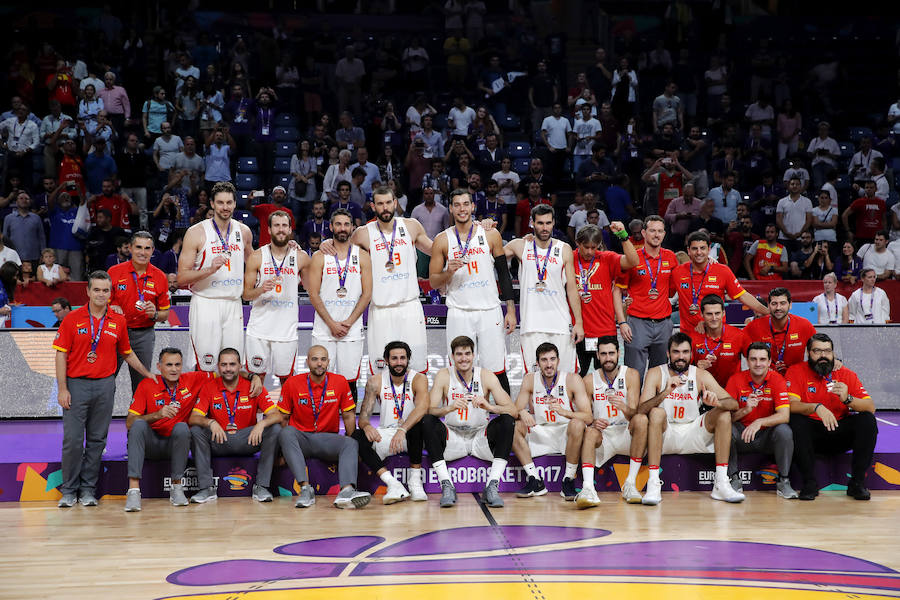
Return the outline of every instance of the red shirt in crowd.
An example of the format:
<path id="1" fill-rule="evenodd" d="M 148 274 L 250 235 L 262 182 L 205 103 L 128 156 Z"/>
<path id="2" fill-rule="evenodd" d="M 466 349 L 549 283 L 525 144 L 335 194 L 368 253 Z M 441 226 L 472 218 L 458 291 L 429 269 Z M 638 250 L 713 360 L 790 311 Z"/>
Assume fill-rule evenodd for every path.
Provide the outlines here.
<path id="1" fill-rule="evenodd" d="M 738 372 L 731 376 L 725 387 L 726 392 L 738 401 L 740 409 L 746 407 L 748 397 L 755 393 L 760 399 L 756 407 L 739 421 L 744 425 L 748 426 L 758 419 L 774 415 L 777 409 L 790 405 L 785 379 L 778 373 L 770 369 L 766 374 L 761 385 L 754 384 L 749 370 Z"/>
<path id="2" fill-rule="evenodd" d="M 785 247 L 781 244 L 776 242 L 774 246 L 770 246 L 765 240 L 758 241 L 756 252 L 752 259 L 753 275 L 756 280 L 782 280 L 782 275 L 771 268 L 767 274 L 762 274 L 762 268 L 766 266 L 771 267 L 781 266 L 782 262 L 782 257 L 787 251 Z"/>
<path id="3" fill-rule="evenodd" d="M 794 365 L 789 368 L 785 377 L 787 384 L 788 395 L 805 403 L 816 404 L 822 404 L 832 412 L 836 419 L 840 420 L 849 414 L 850 408 L 843 403 L 838 395 L 828 391 L 827 386 L 828 380 L 817 373 L 805 361 Z M 857 374 L 846 367 L 842 367 L 831 372 L 831 380 L 846 383 L 850 395 L 861 399 L 865 399 L 870 397 L 858 378 Z M 822 421 L 816 413 L 808 415 L 812 419 Z"/>
<path id="4" fill-rule="evenodd" d="M 644 248 L 637 251 L 640 263 L 635 267 L 623 273 L 617 280 L 616 286 L 627 290 L 633 300 L 627 311 L 628 315 L 640 318 L 651 319 L 663 319 L 671 315 L 671 305 L 669 301 L 671 285 L 670 281 L 673 270 L 678 264 L 675 254 L 668 249 L 660 248 L 658 258 L 654 259 L 649 256 Z M 654 278 L 658 292 L 654 298 L 649 295 Z"/>
<path id="5" fill-rule="evenodd" d="M 621 267 L 621 255 L 615 252 L 605 251 L 596 251 L 593 261 L 582 259 L 577 249 L 574 254 L 576 279 L 581 300 L 581 306 L 585 336 L 593 338 L 608 335 L 616 335 L 615 317 L 612 308 L 612 291 L 615 280 L 623 274 Z M 587 284 L 590 300 L 585 303 L 583 276 L 587 276 Z"/>
<path id="6" fill-rule="evenodd" d="M 849 208 L 855 219 L 855 237 L 863 239 L 873 239 L 878 231 L 884 229 L 884 219 L 886 212 L 886 204 L 882 198 L 863 196 L 852 202 Z"/>
<path id="7" fill-rule="evenodd" d="M 268 219 L 271 214 L 277 211 L 282 211 L 287 213 L 289 217 L 292 229 L 295 229 L 295 222 L 291 209 L 272 203 L 264 203 L 252 207 L 251 211 L 259 222 L 259 247 L 269 243 L 271 239 L 269 231 Z"/>
<path id="8" fill-rule="evenodd" d="M 810 321 L 802 317 L 794 315 L 789 315 L 784 328 L 778 329 L 772 322 L 771 317 L 767 316 L 758 317 L 753 320 L 744 328 L 744 332 L 751 342 L 765 342 L 771 347 L 772 368 L 783 374 L 790 366 L 805 360 L 806 344 L 810 337 L 816 333 L 815 328 Z"/>
<path id="9" fill-rule="evenodd" d="M 746 292 L 730 268 L 723 264 L 709 261 L 704 271 L 696 272 L 693 268 L 693 263 L 689 262 L 674 267 L 671 278 L 672 292 L 678 295 L 680 326 L 681 332 L 688 332 L 695 329 L 696 325 L 703 319 L 699 309 L 700 302 L 706 295 L 715 294 L 725 299 L 726 294 L 734 300 Z M 698 310 L 692 315 L 690 311 L 691 304 L 697 304 Z"/>
<path id="10" fill-rule="evenodd" d="M 129 412 L 139 416 L 147 415 L 157 411 L 174 400 L 181 404 L 175 417 L 162 418 L 150 423 L 150 427 L 158 434 L 165 437 L 169 436 L 176 425 L 181 422 L 187 422 L 197 399 L 198 392 L 205 383 L 216 374 L 199 371 L 182 373 L 176 385 L 171 390 L 161 375 L 157 375 L 154 379 L 143 379 L 137 388 Z"/>
<path id="11" fill-rule="evenodd" d="M 131 353 L 125 317 L 107 309 L 105 317 L 95 318 L 89 313 L 89 304 L 85 304 L 69 313 L 60 324 L 52 347 L 67 354 L 66 358 L 67 362 L 66 374 L 67 378 L 78 378 L 99 379 L 114 375 L 118 369 L 117 356 Z M 87 357 L 92 345 L 91 330 L 96 336 L 99 330 L 99 339 L 95 350 L 96 356 L 95 362 L 89 362 Z"/>
<path id="12" fill-rule="evenodd" d="M 549 198 L 541 197 L 537 203 L 532 204 L 529 198 L 524 198 L 517 203 L 516 208 L 516 216 L 520 218 L 520 223 L 519 230 L 517 233 L 518 237 L 523 237 L 532 232 L 531 221 L 531 211 L 533 207 L 539 204 L 551 204 Z"/>
<path id="13" fill-rule="evenodd" d="M 716 357 L 707 370 L 720 385 L 724 386 L 731 375 L 739 371 L 741 366 L 741 355 L 745 354 L 750 341 L 741 329 L 723 323 L 721 337 L 713 338 L 705 334 L 701 334 L 693 330 L 688 332 L 692 340 L 692 363 L 696 365 L 699 360 L 707 359 L 711 354 Z"/>
<path id="14" fill-rule="evenodd" d="M 95 196 L 89 205 L 90 216 L 92 224 L 96 224 L 96 212 L 102 209 L 106 209 L 110 211 L 111 215 L 111 223 L 113 227 L 118 227 L 122 229 L 130 231 L 130 224 L 131 208 L 129 203 L 119 194 L 114 194 L 110 196 L 101 195 Z"/>
<path id="15" fill-rule="evenodd" d="M 345 378 L 339 374 L 327 372 L 322 383 L 315 383 L 307 373 L 295 375 L 286 380 L 281 389 L 281 397 L 277 406 L 281 412 L 290 416 L 289 425 L 303 432 L 327 432 L 338 433 L 340 424 L 340 414 L 355 409 L 355 402 Z M 326 383 L 328 388 L 323 389 Z"/>
<path id="16" fill-rule="evenodd" d="M 167 275 L 153 264 L 148 264 L 144 275 L 138 276 L 131 260 L 109 267 L 108 272 L 112 281 L 112 293 L 109 305 L 116 305 L 122 308 L 128 328 L 144 328 L 154 326 L 154 321 L 146 313 L 137 309 L 136 304 L 143 296 L 143 301 L 149 301 L 156 305 L 157 310 L 169 310 L 170 304 Z"/>
<path id="17" fill-rule="evenodd" d="M 224 381 L 220 376 L 212 380 L 206 382 L 199 392 L 193 411 L 203 416 L 214 419 L 225 431 L 229 423 L 229 412 L 233 415 L 235 425 L 238 430 L 257 425 L 257 412 L 267 414 L 276 409 L 276 405 L 268 398 L 268 392 L 264 387 L 258 396 L 250 396 L 251 381 L 243 377 L 239 377 L 236 389 L 230 392 L 226 387 Z"/>

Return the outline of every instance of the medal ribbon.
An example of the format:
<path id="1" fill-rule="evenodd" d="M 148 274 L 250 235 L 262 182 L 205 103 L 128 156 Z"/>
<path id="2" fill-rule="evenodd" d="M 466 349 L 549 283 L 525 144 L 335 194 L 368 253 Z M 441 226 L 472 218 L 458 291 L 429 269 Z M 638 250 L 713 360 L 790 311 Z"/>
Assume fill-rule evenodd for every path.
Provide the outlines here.
<path id="1" fill-rule="evenodd" d="M 783 341 L 777 355 L 777 362 L 783 362 L 783 359 L 785 351 L 789 333 L 790 321 L 790 317 L 788 317 L 786 326 L 784 330 L 784 336 Z M 775 344 L 775 331 L 772 325 L 772 320 L 769 316 L 769 324 L 770 332 L 772 337 L 772 341 L 773 347 Z"/>
<path id="2" fill-rule="evenodd" d="M 376 225 L 382 240 L 386 247 L 388 253 L 388 257 L 391 262 L 393 261 L 393 251 L 395 242 L 395 238 L 397 225 L 397 221 L 395 218 L 393 221 L 393 226 L 391 240 L 389 246 L 383 231 Z"/>
<path id="3" fill-rule="evenodd" d="M 539 282 L 543 282 L 546 276 L 547 266 L 548 261 L 552 248 L 552 241 L 548 247 L 547 252 L 543 259 L 543 265 L 539 264 L 539 258 L 538 249 L 536 243 L 536 237 L 532 239 L 534 255 L 538 278 Z"/>
<path id="4" fill-rule="evenodd" d="M 576 263 L 578 267 L 578 274 L 582 287 L 584 295 L 585 294 L 589 293 L 589 280 L 597 254 L 595 253 L 588 266 L 587 270 L 584 269 L 582 265 L 582 260 L 579 253 L 579 259 Z"/>
<path id="5" fill-rule="evenodd" d="M 691 267 L 690 276 L 691 290 L 692 300 L 692 304 L 699 305 L 700 294 L 702 293 L 702 288 L 705 283 L 706 279 L 711 264 L 712 263 L 708 262 L 704 270 L 699 287 L 696 291 L 694 285 L 694 274 L 693 267 Z"/>
<path id="6" fill-rule="evenodd" d="M 347 277 L 350 259 L 351 258 L 352 246 L 348 246 L 348 250 L 347 255 L 343 269 L 341 268 L 339 259 L 338 259 L 337 255 L 334 255 L 334 259 L 336 264 L 338 279 L 339 279 L 339 287 L 345 287 L 345 284 Z"/>
<path id="7" fill-rule="evenodd" d="M 554 377 L 549 386 L 547 386 L 546 381 L 541 374 L 542 385 L 543 384 L 548 395 L 552 397 L 552 391 L 555 386 L 559 373 L 557 373 Z"/>
<path id="8" fill-rule="evenodd" d="M 467 391 L 467 393 L 472 393 L 472 389 L 474 385 L 474 372 L 473 375 L 472 383 L 466 384 L 464 377 L 460 373 L 457 368 L 455 370 L 457 375 L 460 382 L 463 384 Z"/>
<path id="9" fill-rule="evenodd" d="M 138 285 L 139 279 L 136 272 L 132 271 L 132 275 L 135 286 L 138 293 L 139 299 L 142 302 L 144 302 L 144 290 L 146 287 L 147 282 L 149 278 L 149 274 L 147 274 L 141 278 L 143 281 L 143 285 Z"/>
<path id="10" fill-rule="evenodd" d="M 94 332 L 94 317 L 88 312 L 91 342 L 91 348 L 90 352 L 96 354 L 96 350 L 98 346 L 100 339 L 107 315 L 106 309 L 103 316 L 100 320 L 96 335 Z"/>
<path id="11" fill-rule="evenodd" d="M 328 378 L 326 374 L 323 384 L 320 403 L 317 405 L 312 392 L 312 384 L 310 375 L 308 373 L 307 378 L 307 386 L 314 418 L 314 431 L 317 431 L 318 416 L 325 402 L 326 394 L 328 383 Z"/>
<path id="12" fill-rule="evenodd" d="M 269 246 L 269 249 L 273 267 L 275 272 L 275 277 L 280 277 L 283 266 L 287 258 L 288 252 L 286 252 L 280 263 L 276 265 L 276 260 L 272 251 L 271 246 Z"/>
<path id="13" fill-rule="evenodd" d="M 164 380 L 164 384 L 166 391 L 170 397 L 170 404 L 175 403 L 176 401 L 176 397 L 178 390 L 178 385 L 177 381 L 175 387 L 170 391 L 167 384 Z"/>
<path id="14" fill-rule="evenodd" d="M 235 421 L 237 407 L 240 393 L 239 390 L 235 390 L 235 395 L 233 407 L 229 405 L 227 396 L 227 392 L 224 388 L 221 393 L 228 417 L 229 421 L 229 425 L 234 425 Z"/>
<path id="15" fill-rule="evenodd" d="M 748 382 L 751 389 L 751 395 L 757 395 L 761 393 L 761 392 L 767 383 L 765 379 L 758 387 L 754 384 L 752 380 Z"/>
<path id="16" fill-rule="evenodd" d="M 719 348 L 722 344 L 722 339 L 720 338 L 717 344 L 710 350 L 709 343 L 709 337 L 704 334 L 704 345 L 707 355 L 713 355 Z"/>
<path id="17" fill-rule="evenodd" d="M 648 274 L 650 278 L 651 289 L 656 291 L 658 278 L 661 270 L 661 254 L 657 258 L 657 266 L 655 275 L 653 272 L 650 265 L 650 259 L 645 249 L 640 248 L 644 258 L 644 262 L 647 268 Z M 693 285 L 693 272 L 692 274 L 692 287 Z M 702 281 L 700 286 L 702 289 Z M 694 301 L 696 304 L 696 297 Z"/>
<path id="18" fill-rule="evenodd" d="M 396 391 L 393 383 L 393 379 L 388 374 L 391 389 L 393 402 L 397 416 L 398 422 L 402 419 L 403 410 L 405 406 L 407 382 L 408 378 L 408 370 L 404 377 L 400 402 L 398 403 Z"/>
<path id="19" fill-rule="evenodd" d="M 462 244 L 457 227 L 453 228 L 459 246 L 461 250 L 461 254 L 460 259 L 465 260 L 475 226 L 473 222 L 467 236 L 466 240 L 465 245 Z"/>
<path id="20" fill-rule="evenodd" d="M 215 219 L 212 219 L 212 223 L 215 231 L 219 239 L 223 249 L 223 253 L 230 250 L 227 239 L 230 239 L 231 223 L 231 219 L 229 222 L 224 239 L 220 230 L 217 225 Z"/>

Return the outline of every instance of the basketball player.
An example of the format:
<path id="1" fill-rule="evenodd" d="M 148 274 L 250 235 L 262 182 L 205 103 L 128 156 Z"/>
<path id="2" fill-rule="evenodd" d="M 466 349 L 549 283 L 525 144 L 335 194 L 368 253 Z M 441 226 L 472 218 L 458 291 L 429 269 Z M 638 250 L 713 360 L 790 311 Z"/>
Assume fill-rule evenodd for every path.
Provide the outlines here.
<path id="1" fill-rule="evenodd" d="M 450 507 L 456 503 L 456 491 L 450 478 L 447 462 L 471 455 L 491 463 L 482 499 L 489 507 L 501 507 L 505 504 L 499 494 L 499 481 L 507 465 L 513 439 L 516 408 L 497 377 L 488 369 L 475 365 L 475 342 L 468 336 L 457 336 L 450 342 L 453 367 L 440 369 L 435 376 L 432 389 L 429 415 L 423 418 L 423 430 L 430 460 L 441 484 L 442 493 L 440 507 Z M 490 414 L 498 415 L 491 419 Z"/>
<path id="2" fill-rule="evenodd" d="M 406 342 L 392 341 L 385 346 L 383 356 L 388 369 L 372 376 L 367 381 L 365 395 L 359 417 L 359 426 L 352 434 L 358 443 L 360 460 L 388 486 L 383 499 L 383 504 L 391 504 L 410 498 L 410 492 L 385 467 L 383 461 L 385 457 L 406 451 L 409 455 L 410 467 L 408 481 L 413 501 L 425 501 L 427 497 L 424 491 L 421 475 L 423 444 L 423 433 L 421 419 L 428 413 L 428 381 L 425 375 L 409 371 L 410 349 Z M 376 398 L 380 401 L 380 422 L 376 429 L 370 421 Z"/>
<path id="3" fill-rule="evenodd" d="M 648 420 L 646 415 L 637 413 L 640 395 L 640 377 L 637 371 L 619 363 L 618 339 L 614 334 L 598 338 L 596 356 L 601 368 L 583 377 L 584 391 L 592 400 L 593 421 L 586 429 L 581 452 L 582 462 L 583 487 L 576 497 L 576 506 L 581 509 L 597 506 L 600 501 L 595 489 L 594 476 L 594 465 L 603 465 L 616 455 L 629 453 L 630 458 L 628 475 L 622 487 L 622 497 L 630 504 L 641 504 L 641 496 L 637 489 L 636 478 L 646 449 Z"/>
<path id="4" fill-rule="evenodd" d="M 316 311 L 312 334 L 312 343 L 325 347 L 332 358 L 332 369 L 346 378 L 354 398 L 357 398 L 357 386 L 363 349 L 363 324 L 361 316 L 368 305 L 372 295 L 372 273 L 370 256 L 368 252 L 349 241 L 354 229 L 353 216 L 347 209 L 335 209 L 330 219 L 335 255 L 327 255 L 320 250 L 313 254 L 304 282 L 312 305 Z"/>
<path id="5" fill-rule="evenodd" d="M 745 499 L 744 494 L 733 489 L 728 479 L 728 462 L 731 444 L 732 413 L 739 405 L 715 380 L 708 372 L 690 364 L 691 352 L 691 338 L 681 331 L 671 335 L 668 346 L 668 364 L 648 369 L 638 411 L 648 415 L 648 459 L 650 476 L 642 503 L 654 506 L 661 501 L 661 482 L 659 478 L 659 462 L 662 454 L 690 454 L 715 452 L 716 466 L 712 499 L 738 503 Z M 701 403 L 711 407 L 710 412 L 700 415 Z"/>
<path id="6" fill-rule="evenodd" d="M 568 373 L 577 372 L 575 345 L 584 338 L 581 308 L 572 250 L 567 243 L 551 238 L 554 225 L 554 210 L 548 205 L 537 205 L 532 209 L 531 214 L 534 236 L 529 243 L 523 239 L 514 239 L 505 245 L 506 257 L 515 257 L 520 261 L 521 347 L 526 374 L 532 372 L 537 365 L 532 362 L 539 345 L 548 342 L 558 349 L 558 367 Z"/>
<path id="7" fill-rule="evenodd" d="M 519 498 L 542 495 L 548 491 L 539 476 L 531 457 L 550 454 L 564 454 L 566 463 L 562 484 L 561 495 L 567 500 L 574 500 L 577 493 L 574 483 L 583 441 L 585 427 L 593 423 L 590 402 L 585 394 L 583 381 L 574 373 L 560 369 L 559 351 L 553 343 L 543 342 L 534 350 L 538 369 L 524 377 L 516 402 L 518 418 L 512 447 L 527 476 L 527 484 L 516 493 Z"/>
<path id="8" fill-rule="evenodd" d="M 189 330 L 198 368 L 205 371 L 215 371 L 218 352 L 227 346 L 243 351 L 243 322 L 241 296 L 244 289 L 244 264 L 253 251 L 251 231 L 247 226 L 231 218 L 235 208 L 235 187 L 229 182 L 217 182 L 212 189 L 213 217 L 191 226 L 185 234 L 178 266 L 177 280 L 179 287 L 188 287 L 192 293 L 189 314 Z"/>
<path id="9" fill-rule="evenodd" d="M 427 369 L 427 353 L 424 314 L 420 300 L 416 266 L 416 248 L 430 256 L 433 243 L 418 220 L 395 216 L 397 204 L 395 195 L 390 188 L 382 186 L 374 189 L 372 204 L 376 219 L 365 226 L 357 228 L 349 241 L 370 253 L 372 264 L 372 297 L 368 316 L 367 339 L 370 373 L 374 374 L 384 368 L 384 360 L 378 357 L 386 344 L 396 339 L 406 342 L 411 348 L 411 369 L 424 373 Z M 335 255 L 334 243 L 323 240 L 320 250 L 329 255 Z"/>
<path id="10" fill-rule="evenodd" d="M 446 287 L 447 320 L 446 333 L 448 356 L 452 356 L 449 342 L 461 335 L 466 334 L 475 341 L 479 364 L 493 372 L 508 395 L 510 388 L 506 372 L 506 336 L 514 331 L 517 323 L 513 289 L 500 233 L 496 230 L 486 231 L 472 219 L 474 207 L 470 193 L 465 189 L 457 189 L 450 193 L 450 211 L 454 219 L 454 225 L 436 236 L 432 249 L 429 280 L 432 287 L 437 289 Z M 505 319 L 500 308 L 501 297 L 507 307 Z M 501 293 L 496 292 L 498 281 Z"/>
<path id="11" fill-rule="evenodd" d="M 293 374 L 297 352 L 298 292 L 302 271 L 308 267 L 310 259 L 306 253 L 289 243 L 293 238 L 293 229 L 288 212 L 279 210 L 269 214 L 268 221 L 271 242 L 252 252 L 247 261 L 245 272 L 243 298 L 251 303 L 251 311 L 247 326 L 245 361 L 247 370 L 260 375 L 263 380 L 267 372 L 272 372 L 282 383 Z"/>

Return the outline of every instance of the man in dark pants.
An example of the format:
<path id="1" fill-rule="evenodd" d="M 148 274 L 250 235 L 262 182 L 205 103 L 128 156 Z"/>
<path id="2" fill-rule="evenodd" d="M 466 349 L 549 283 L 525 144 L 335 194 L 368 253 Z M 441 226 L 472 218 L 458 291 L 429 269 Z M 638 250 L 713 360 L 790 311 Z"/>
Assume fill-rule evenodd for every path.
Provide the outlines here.
<path id="1" fill-rule="evenodd" d="M 870 492 L 865 486 L 866 471 L 872 463 L 877 436 L 874 402 L 855 373 L 845 366 L 836 369 L 832 341 L 826 334 L 816 333 L 807 342 L 807 362 L 791 365 L 786 374 L 787 388 L 791 403 L 790 425 L 794 436 L 794 461 L 803 476 L 803 485 L 799 495 L 800 500 L 813 500 L 818 494 L 818 483 L 815 477 L 815 453 L 841 453 L 852 449 L 851 475 L 846 494 L 858 500 L 870 500 Z"/>
<path id="2" fill-rule="evenodd" d="M 128 327 L 129 340 L 133 351 L 142 364 L 149 368 L 153 356 L 155 341 L 154 324 L 167 320 L 170 307 L 167 274 L 149 262 L 154 250 L 154 241 L 152 235 L 145 231 L 138 231 L 131 238 L 131 260 L 112 266 L 108 270 L 112 283 L 112 294 L 109 307 L 114 311 L 125 316 Z M 133 395 L 141 380 L 138 373 L 132 368 L 130 372 Z"/>
<path id="3" fill-rule="evenodd" d="M 274 403 L 269 400 L 265 387 L 255 396 L 250 394 L 251 381 L 240 375 L 241 359 L 237 349 L 225 348 L 218 355 L 218 377 L 207 382 L 201 389 L 189 420 L 191 436 L 193 440 L 193 456 L 197 471 L 199 492 L 191 497 L 191 502 L 202 503 L 216 498 L 211 461 L 211 456 L 245 456 L 260 453 L 255 483 L 252 488 L 252 498 L 260 502 L 270 502 L 273 498 L 269 489 L 279 434 L 281 430 L 281 418 Z M 257 421 L 257 412 L 262 412 L 264 416 L 262 420 Z"/>
<path id="4" fill-rule="evenodd" d="M 152 374 L 143 366 L 130 349 L 125 318 L 107 309 L 111 288 L 109 275 L 102 271 L 94 271 L 88 278 L 88 303 L 65 316 L 52 345 L 56 352 L 55 367 L 58 389 L 58 403 L 63 408 L 62 483 L 59 487 L 62 497 L 57 505 L 62 508 L 72 507 L 79 499 L 84 506 L 96 506 L 95 488 L 99 477 L 102 454 L 105 447 L 114 403 L 117 353 L 125 356 L 125 361 L 144 377 L 151 378 Z"/>

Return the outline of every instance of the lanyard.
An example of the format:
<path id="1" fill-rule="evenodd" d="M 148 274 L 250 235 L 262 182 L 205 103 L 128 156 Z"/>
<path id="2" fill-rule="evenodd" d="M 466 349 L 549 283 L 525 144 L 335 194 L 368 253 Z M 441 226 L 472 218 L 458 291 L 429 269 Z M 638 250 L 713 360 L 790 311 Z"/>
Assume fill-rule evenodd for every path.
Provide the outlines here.
<path id="1" fill-rule="evenodd" d="M 322 238 L 324 238 L 325 221 L 323 220 L 321 224 L 321 232 L 318 227 L 315 220 L 312 220 L 313 233 L 319 233 Z"/>
<path id="2" fill-rule="evenodd" d="M 717 344 L 710 350 L 709 343 L 710 336 L 704 335 L 704 345 L 707 355 L 714 355 L 719 348 L 722 344 L 722 338 L 719 339 Z"/>
<path id="3" fill-rule="evenodd" d="M 748 382 L 751 389 L 751 395 L 758 395 L 763 389 L 767 383 L 765 379 L 758 387 L 754 384 L 752 380 Z"/>
<path id="4" fill-rule="evenodd" d="M 784 335 L 781 347 L 778 352 L 777 357 L 777 362 L 783 362 L 784 355 L 789 334 L 790 321 L 790 317 L 788 317 L 785 329 L 784 330 Z M 775 331 L 772 325 L 772 320 L 770 316 L 769 320 L 769 324 L 770 332 L 772 337 L 772 341 L 773 347 L 775 344 Z"/>
<path id="5" fill-rule="evenodd" d="M 349 245 L 347 255 L 343 269 L 341 268 L 339 260 L 336 254 L 334 258 L 336 264 L 339 283 L 339 287 L 344 288 L 348 273 L 348 269 L 351 256 L 352 249 L 352 245 Z"/>
<path id="6" fill-rule="evenodd" d="M 328 378 L 326 374 L 323 384 L 320 403 L 317 405 L 312 392 L 312 384 L 310 375 L 307 375 L 307 384 L 311 407 L 313 412 L 314 420 L 314 431 L 318 430 L 317 424 L 320 411 L 324 405 L 328 383 Z"/>
<path id="7" fill-rule="evenodd" d="M 269 248 L 271 258 L 276 277 L 281 277 L 281 273 L 288 254 L 288 252 L 286 252 L 280 263 L 276 265 L 275 258 L 270 245 Z"/>
<path id="8" fill-rule="evenodd" d="M 225 406 L 229 421 L 229 424 L 233 425 L 235 421 L 237 406 L 240 393 L 240 390 L 235 390 L 235 395 L 233 407 L 229 405 L 227 395 L 227 391 L 223 389 L 222 392 L 222 396 Z"/>
<path id="9" fill-rule="evenodd" d="M 103 316 L 100 320 L 96 335 L 94 332 L 94 317 L 88 312 L 91 342 L 91 348 L 90 352 L 95 354 L 97 349 L 105 322 L 107 315 L 106 309 Z"/>
<path id="10" fill-rule="evenodd" d="M 132 275 L 134 283 L 138 293 L 139 299 L 142 302 L 144 302 L 144 289 L 146 288 L 146 284 L 149 278 L 149 274 L 147 274 L 142 278 L 143 282 L 143 285 L 138 285 L 138 281 L 139 279 L 136 272 L 132 271 Z"/>
<path id="11" fill-rule="evenodd" d="M 455 370 L 459 380 L 465 387 L 467 392 L 471 394 L 474 384 L 474 372 L 473 374 L 472 383 L 467 384 L 464 378 L 456 368 Z"/>
<path id="12" fill-rule="evenodd" d="M 552 240 L 549 246 L 548 244 L 547 253 L 543 259 L 543 265 L 540 264 L 537 245 L 536 244 L 536 237 L 532 239 L 534 256 L 537 271 L 538 281 L 543 282 L 546 276 L 547 264 L 552 248 Z"/>
<path id="13" fill-rule="evenodd" d="M 215 231 L 219 239 L 223 249 L 223 253 L 229 252 L 228 242 L 226 241 L 230 239 L 231 221 L 230 219 L 228 225 L 224 239 L 220 230 L 217 225 L 215 219 L 212 219 L 212 223 Z"/>
<path id="14" fill-rule="evenodd" d="M 546 381 L 541 373 L 541 379 L 544 386 L 546 392 L 548 396 L 552 397 L 553 395 L 552 391 L 555 386 L 559 373 L 554 375 L 554 376 L 549 386 L 547 386 Z"/>
<path id="15" fill-rule="evenodd" d="M 827 296 L 823 296 L 826 306 L 828 320 L 831 324 L 831 322 L 836 322 L 838 317 L 838 307 L 837 296 L 835 296 L 835 301 L 834 305 L 835 309 L 835 319 L 836 320 L 832 321 L 831 316 L 831 306 L 828 301 Z"/>
<path id="16" fill-rule="evenodd" d="M 456 236 L 457 242 L 461 250 L 461 254 L 460 259 L 465 261 L 468 250 L 474 229 L 475 225 L 472 223 L 467 236 L 466 241 L 464 247 L 461 241 L 458 230 L 455 225 L 453 229 Z"/>
<path id="17" fill-rule="evenodd" d="M 392 394 L 392 398 L 397 416 L 398 422 L 402 419 L 403 411 L 405 405 L 408 374 L 408 370 L 403 379 L 401 399 L 398 404 L 397 396 L 392 377 L 388 375 Z"/>
<path id="18" fill-rule="evenodd" d="M 389 260 L 393 260 L 393 250 L 394 248 L 397 223 L 396 219 L 394 219 L 390 244 L 389 245 L 383 232 L 380 227 L 376 224 L 376 229 L 378 230 L 382 240 L 386 247 Z"/>
<path id="19" fill-rule="evenodd" d="M 271 112 L 269 108 L 259 108 L 259 112 L 260 118 L 263 123 L 261 127 L 265 129 L 269 129 L 271 118 Z M 265 110 L 265 115 L 263 114 Z"/>
<path id="20" fill-rule="evenodd" d="M 174 404 L 177 401 L 176 398 L 178 390 L 178 381 L 172 390 L 170 390 L 167 384 L 164 380 L 164 384 L 166 391 L 169 395 L 170 399 L 170 404 Z"/>
<path id="21" fill-rule="evenodd" d="M 601 371 L 605 380 L 607 384 L 608 389 L 612 391 L 614 390 L 614 386 L 615 376 L 612 380 L 607 376 L 605 371 L 601 369 Z M 617 375 L 618 377 L 618 373 L 617 371 Z"/>
<path id="22" fill-rule="evenodd" d="M 869 310 L 866 314 L 874 317 L 873 307 L 874 303 L 874 287 L 870 295 L 870 303 Z M 860 288 L 860 306 L 862 309 L 863 303 L 863 296 L 864 292 Z"/>
<path id="23" fill-rule="evenodd" d="M 589 279 L 592 273 L 594 263 L 597 257 L 597 253 L 594 254 L 588 266 L 587 270 L 583 269 L 580 253 L 577 262 L 579 279 L 584 293 L 588 293 L 589 289 Z"/>
<path id="24" fill-rule="evenodd" d="M 692 304 L 697 305 L 710 267 L 711 263 L 707 261 L 700 284 L 696 291 L 694 287 L 694 275 L 693 266 L 691 266 L 690 273 L 691 292 L 692 298 Z"/>
<path id="25" fill-rule="evenodd" d="M 656 273 L 654 274 L 650 264 L 650 260 L 649 256 L 644 248 L 641 248 L 647 270 L 650 277 L 651 289 L 655 290 L 657 287 L 657 283 L 661 268 L 661 252 L 657 259 Z M 692 287 L 693 285 L 693 271 L 691 274 Z M 693 301 L 696 303 L 696 296 Z M 702 282 L 701 287 L 702 289 Z"/>

